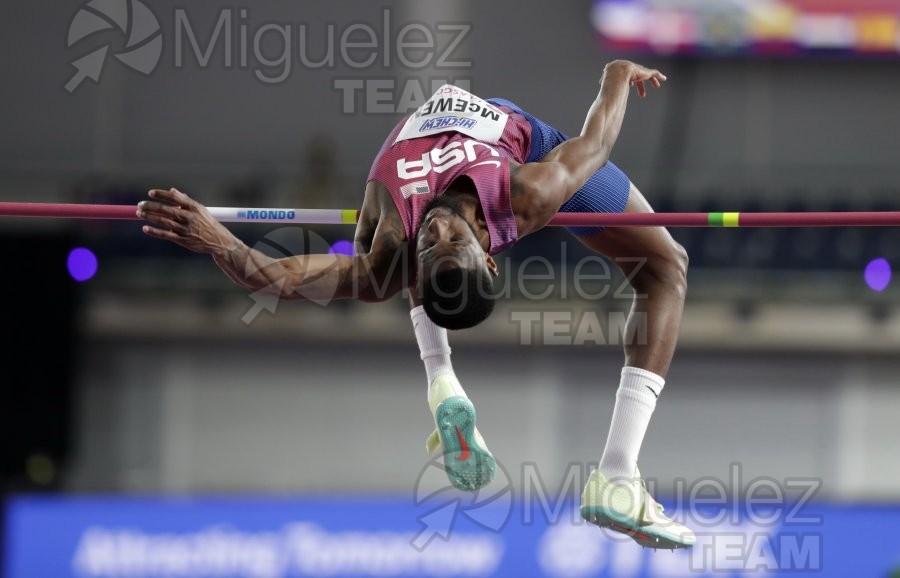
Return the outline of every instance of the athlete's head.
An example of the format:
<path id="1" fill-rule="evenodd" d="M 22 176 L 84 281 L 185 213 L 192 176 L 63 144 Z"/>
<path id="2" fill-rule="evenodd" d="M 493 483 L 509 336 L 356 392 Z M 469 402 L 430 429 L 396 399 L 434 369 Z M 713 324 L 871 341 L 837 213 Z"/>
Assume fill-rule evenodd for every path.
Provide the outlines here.
<path id="1" fill-rule="evenodd" d="M 418 289 L 425 310 L 430 319 L 440 326 L 450 329 L 462 329 L 475 326 L 488 317 L 494 308 L 493 278 L 497 275 L 497 266 L 493 258 L 484 251 L 470 223 L 461 215 L 459 201 L 454 195 L 442 195 L 434 198 L 425 208 L 417 240 L 418 276 Z"/>

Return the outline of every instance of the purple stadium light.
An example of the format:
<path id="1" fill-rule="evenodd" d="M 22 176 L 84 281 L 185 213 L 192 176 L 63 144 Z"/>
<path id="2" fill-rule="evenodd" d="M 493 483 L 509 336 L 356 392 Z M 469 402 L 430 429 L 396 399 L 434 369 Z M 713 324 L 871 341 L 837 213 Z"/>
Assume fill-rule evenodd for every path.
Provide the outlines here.
<path id="1" fill-rule="evenodd" d="M 347 240 L 339 240 L 332 245 L 328 253 L 339 254 L 351 256 L 354 254 L 354 250 L 353 243 Z"/>
<path id="2" fill-rule="evenodd" d="M 877 258 L 868 263 L 864 272 L 864 278 L 868 286 L 875 291 L 880 292 L 886 289 L 890 283 L 892 275 L 892 270 L 888 261 L 883 258 Z"/>
<path id="3" fill-rule="evenodd" d="M 98 267 L 98 260 L 94 253 L 89 249 L 82 247 L 78 247 L 71 250 L 67 259 L 67 269 L 72 278 L 79 282 L 84 282 L 90 279 L 96 274 Z"/>

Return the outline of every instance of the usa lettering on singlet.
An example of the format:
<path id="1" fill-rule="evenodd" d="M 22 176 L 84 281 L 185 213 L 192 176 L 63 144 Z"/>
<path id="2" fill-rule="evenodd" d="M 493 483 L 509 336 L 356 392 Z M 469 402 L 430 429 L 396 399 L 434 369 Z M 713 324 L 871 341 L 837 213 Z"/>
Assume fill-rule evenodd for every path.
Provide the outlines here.
<path id="1" fill-rule="evenodd" d="M 509 117 L 506 112 L 478 97 L 456 86 L 444 85 L 409 117 L 393 143 L 439 134 L 443 132 L 454 131 L 464 134 L 478 141 L 496 145 L 500 140 Z"/>
<path id="2" fill-rule="evenodd" d="M 377 181 L 387 188 L 402 220 L 407 239 L 414 245 L 428 202 L 436 196 L 443 195 L 458 178 L 466 176 L 473 184 L 480 202 L 490 236 L 490 253 L 495 254 L 513 244 L 517 238 L 516 220 L 510 205 L 510 162 L 524 163 L 530 146 L 530 125 L 527 119 L 506 107 L 497 107 L 457 87 L 448 85 L 443 87 L 413 114 L 399 122 L 387 137 L 373 162 L 367 181 Z"/>

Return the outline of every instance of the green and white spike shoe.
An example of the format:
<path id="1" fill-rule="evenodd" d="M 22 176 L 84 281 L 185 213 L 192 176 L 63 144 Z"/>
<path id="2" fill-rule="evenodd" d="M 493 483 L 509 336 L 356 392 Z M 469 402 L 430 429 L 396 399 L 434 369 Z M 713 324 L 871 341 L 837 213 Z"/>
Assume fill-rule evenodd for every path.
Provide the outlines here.
<path id="1" fill-rule="evenodd" d="M 496 462 L 476 427 L 476 414 L 474 406 L 468 398 L 455 394 L 458 390 L 454 386 L 454 378 L 444 375 L 436 377 L 431 387 L 430 408 L 435 420 L 436 430 L 426 439 L 426 451 L 430 457 L 443 456 L 444 468 L 450 482 L 457 489 L 474 492 L 487 485 L 493 480 L 496 469 Z"/>
<path id="2" fill-rule="evenodd" d="M 638 470 L 633 479 L 611 482 L 598 470 L 594 470 L 591 474 L 582 494 L 580 513 L 588 522 L 626 534 L 642 546 L 657 549 L 671 549 L 692 547 L 696 542 L 696 537 L 690 529 L 666 516 L 663 512 L 663 507 L 654 500 L 647 490 Z"/>

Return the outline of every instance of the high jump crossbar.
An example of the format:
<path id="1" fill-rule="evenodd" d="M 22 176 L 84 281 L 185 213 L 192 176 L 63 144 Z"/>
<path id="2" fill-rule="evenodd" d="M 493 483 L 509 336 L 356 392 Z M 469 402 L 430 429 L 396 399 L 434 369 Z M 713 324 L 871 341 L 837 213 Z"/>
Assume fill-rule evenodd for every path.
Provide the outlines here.
<path id="1" fill-rule="evenodd" d="M 882 211 L 878 212 L 755 212 L 661 213 L 558 213 L 547 225 L 554 226 L 655 227 L 821 227 L 900 226 L 900 212 Z M 357 222 L 359 211 L 354 209 L 300 209 L 264 208 L 207 207 L 212 216 L 222 223 L 332 224 L 352 225 Z M 137 206 L 127 205 L 34 203 L 0 202 L 0 217 L 27 217 L 81 219 L 139 220 L 136 214 Z"/>

